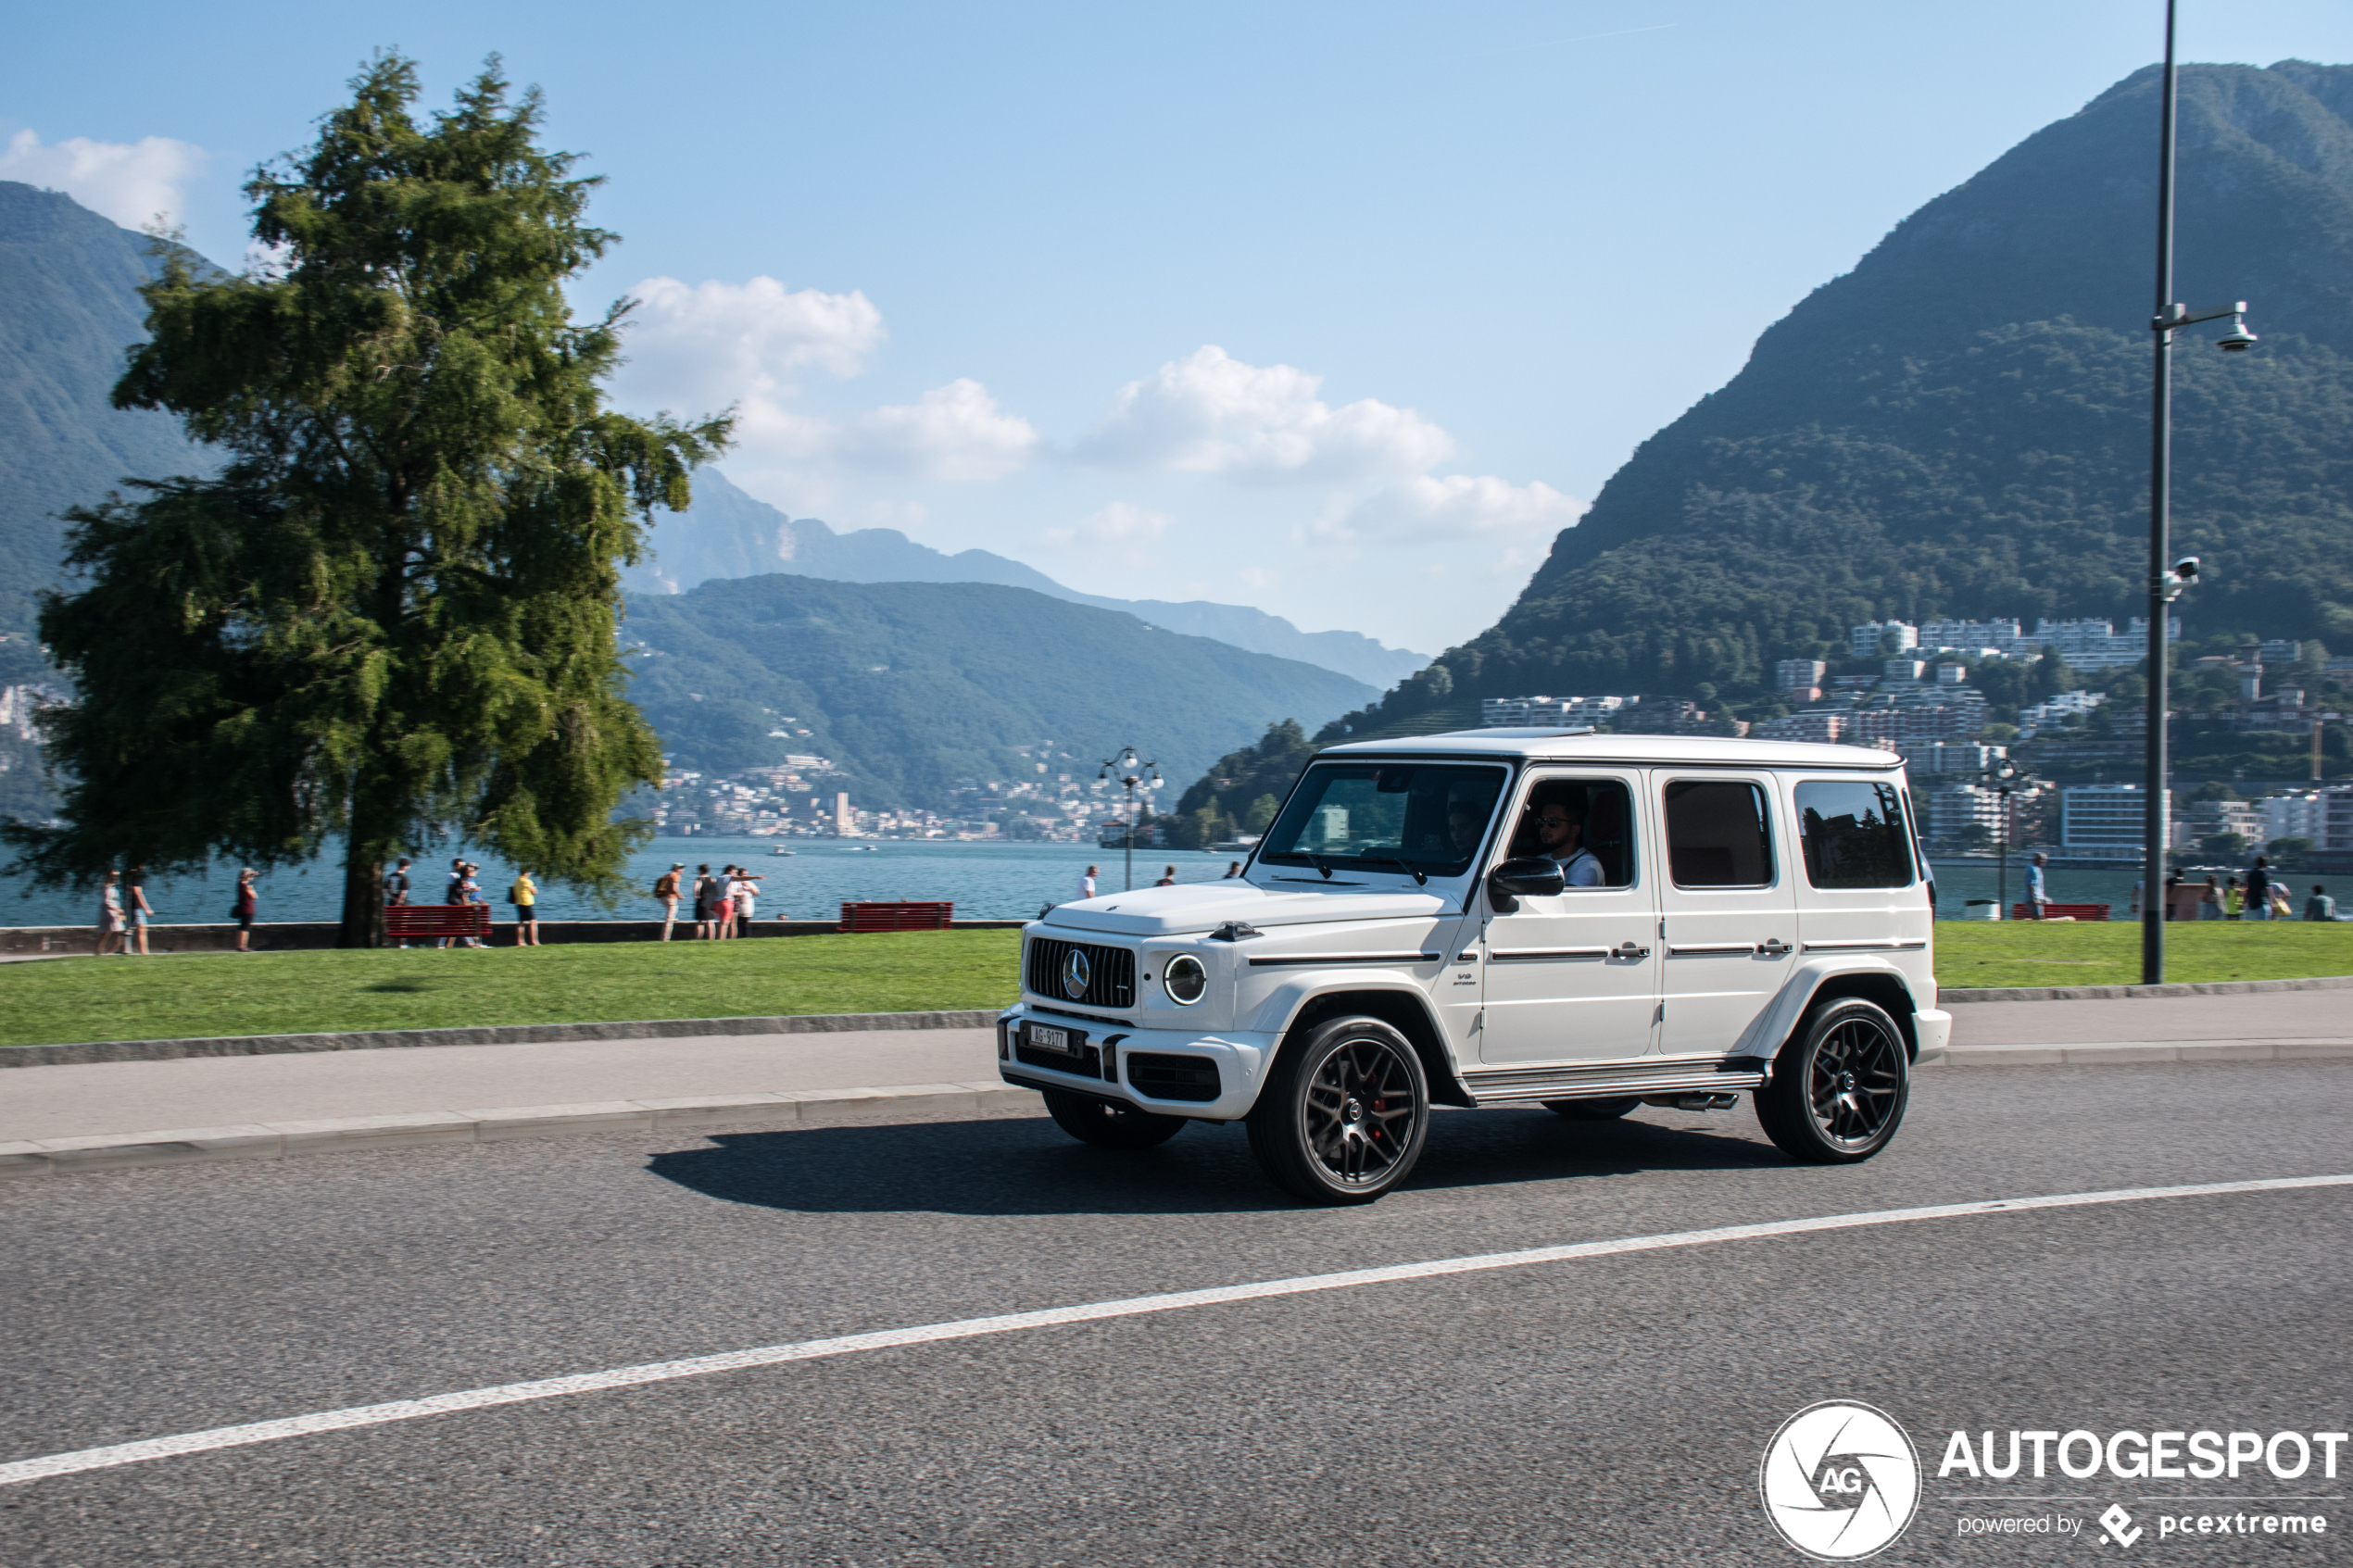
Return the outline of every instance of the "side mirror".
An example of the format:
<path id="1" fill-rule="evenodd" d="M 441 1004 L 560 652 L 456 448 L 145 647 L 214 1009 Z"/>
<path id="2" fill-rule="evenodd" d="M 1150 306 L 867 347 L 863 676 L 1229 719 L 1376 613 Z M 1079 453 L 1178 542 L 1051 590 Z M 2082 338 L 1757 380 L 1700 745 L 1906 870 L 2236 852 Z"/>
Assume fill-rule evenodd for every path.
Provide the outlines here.
<path id="1" fill-rule="evenodd" d="M 1541 857 L 1524 857 L 1505 860 L 1492 869 L 1486 879 L 1491 900 L 1497 911 L 1508 913 L 1517 909 L 1517 897 L 1550 897 L 1562 893 L 1567 885 L 1559 863 Z"/>

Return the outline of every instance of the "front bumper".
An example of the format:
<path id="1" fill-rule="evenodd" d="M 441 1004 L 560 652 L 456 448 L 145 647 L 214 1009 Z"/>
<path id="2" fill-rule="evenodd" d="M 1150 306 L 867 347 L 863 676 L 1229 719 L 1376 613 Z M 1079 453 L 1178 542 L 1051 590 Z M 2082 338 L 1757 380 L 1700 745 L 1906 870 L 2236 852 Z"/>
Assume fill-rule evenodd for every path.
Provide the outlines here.
<path id="1" fill-rule="evenodd" d="M 1155 1113 L 1224 1122 L 1239 1119 L 1254 1105 L 1279 1035 L 1252 1032 L 1153 1029 L 1052 1012 L 1021 1004 L 1001 1012 L 996 1027 L 1000 1078 L 1011 1085 L 1036 1089 L 1055 1088 L 1091 1095 Z M 1038 1023 L 1084 1036 L 1081 1051 L 1072 1058 L 1029 1049 L 1023 1044 L 1022 1026 L 1034 1015 Z"/>
<path id="2" fill-rule="evenodd" d="M 1948 1047 L 1953 1024 L 1953 1015 L 1947 1010 L 1931 1009 L 1916 1010 L 1913 1015 L 1918 1061 L 1922 1064 L 1931 1063 L 1943 1056 Z"/>

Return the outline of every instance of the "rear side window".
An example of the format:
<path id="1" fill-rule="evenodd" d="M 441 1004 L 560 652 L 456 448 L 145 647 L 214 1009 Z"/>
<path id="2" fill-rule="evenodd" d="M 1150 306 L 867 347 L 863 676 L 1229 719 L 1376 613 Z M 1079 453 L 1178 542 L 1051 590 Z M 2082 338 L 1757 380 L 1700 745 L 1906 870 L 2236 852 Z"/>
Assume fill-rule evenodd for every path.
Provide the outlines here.
<path id="1" fill-rule="evenodd" d="M 1894 784 L 1858 781 L 1808 781 L 1796 784 L 1795 795 L 1807 878 L 1815 888 L 1841 889 L 1909 886 L 1913 881 L 1913 868 L 1899 791 Z"/>
<path id="2" fill-rule="evenodd" d="M 1774 872 L 1766 796 L 1761 787 L 1752 783 L 1721 781 L 1679 781 L 1667 784 L 1664 796 L 1670 875 L 1676 885 L 1685 888 L 1765 886 L 1774 882 Z"/>

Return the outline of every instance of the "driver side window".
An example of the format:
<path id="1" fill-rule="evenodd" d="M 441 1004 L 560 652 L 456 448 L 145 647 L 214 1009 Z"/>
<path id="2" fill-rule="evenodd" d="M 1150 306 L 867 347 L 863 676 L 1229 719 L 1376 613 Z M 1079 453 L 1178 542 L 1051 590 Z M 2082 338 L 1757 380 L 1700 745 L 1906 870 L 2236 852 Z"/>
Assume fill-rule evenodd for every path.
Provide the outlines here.
<path id="1" fill-rule="evenodd" d="M 1618 779 L 1541 776 L 1529 785 L 1504 850 L 1508 858 L 1541 857 L 1560 864 L 1568 894 L 1583 888 L 1626 888 L 1636 884 L 1638 872 L 1631 790 Z"/>

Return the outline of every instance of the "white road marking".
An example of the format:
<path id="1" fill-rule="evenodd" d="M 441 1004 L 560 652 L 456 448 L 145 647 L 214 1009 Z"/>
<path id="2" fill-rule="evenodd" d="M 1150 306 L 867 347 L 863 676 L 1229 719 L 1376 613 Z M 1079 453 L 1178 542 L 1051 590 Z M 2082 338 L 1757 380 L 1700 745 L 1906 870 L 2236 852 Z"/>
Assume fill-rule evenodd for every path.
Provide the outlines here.
<path id="1" fill-rule="evenodd" d="M 0 1463 L 0 1486 L 187 1454 L 466 1411 L 751 1368 L 1054 1326 L 1309 1293 L 1631 1253 L 1901 1223 L 2147 1200 L 2353 1185 L 2353 1174 L 2332 1174 L 2056 1195 L 1833 1215 L 1523 1249 L 1120 1299 L 799 1342 L 325 1411 Z"/>

